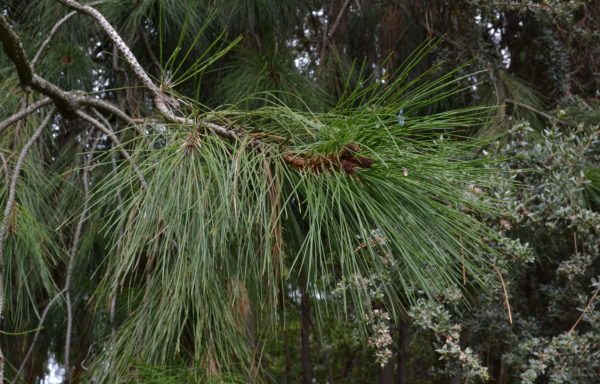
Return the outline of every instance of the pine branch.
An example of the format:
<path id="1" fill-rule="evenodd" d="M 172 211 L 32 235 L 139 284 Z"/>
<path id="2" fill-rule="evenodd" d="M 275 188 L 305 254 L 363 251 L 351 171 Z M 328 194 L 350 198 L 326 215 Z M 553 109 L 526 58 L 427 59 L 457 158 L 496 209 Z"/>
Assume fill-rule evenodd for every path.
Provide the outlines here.
<path id="1" fill-rule="evenodd" d="M 155 105 L 157 109 L 167 121 L 178 124 L 197 125 L 196 121 L 175 115 L 165 102 L 165 100 L 168 96 L 154 83 L 146 73 L 129 47 L 124 41 L 120 35 L 102 14 L 94 8 L 87 5 L 83 5 L 73 0 L 56 0 L 70 8 L 90 16 L 95 19 L 102 29 L 106 32 L 108 36 L 121 52 L 125 60 L 129 65 L 138 79 L 150 92 Z M 238 138 L 244 135 L 240 132 L 231 128 L 208 122 L 202 122 L 199 124 L 211 129 L 219 135 L 228 138 Z M 257 142 L 256 138 L 250 141 Z M 254 146 L 261 145 L 255 142 Z"/>
<path id="2" fill-rule="evenodd" d="M 5 16 L 0 16 L 0 38 L 8 55 L 16 66 L 22 86 L 27 90 L 31 88 L 49 97 L 54 103 L 59 111 L 67 117 L 81 116 L 80 106 L 91 106 L 105 112 L 111 113 L 123 119 L 135 128 L 137 120 L 133 120 L 117 107 L 106 101 L 86 96 L 80 91 L 65 91 L 46 80 L 35 74 L 27 58 L 19 38 L 10 26 Z M 254 148 L 265 148 L 266 144 L 255 137 L 248 136 L 236 129 L 208 122 L 201 122 L 175 115 L 165 102 L 168 96 L 151 80 L 142 67 L 135 56 L 119 34 L 100 12 L 90 6 L 84 5 L 72 0 L 56 0 L 74 10 L 88 15 L 95 19 L 124 56 L 125 61 L 129 64 L 136 76 L 151 93 L 155 106 L 165 119 L 171 123 L 184 124 L 192 126 L 199 125 L 209 128 L 218 135 L 230 139 L 240 139 L 244 137 L 249 137 L 250 145 Z M 110 134 L 111 140 L 117 139 L 115 135 Z M 128 154 L 125 158 L 131 158 Z M 89 119 L 91 117 L 84 113 Z M 140 134 L 144 133 L 138 130 Z"/>

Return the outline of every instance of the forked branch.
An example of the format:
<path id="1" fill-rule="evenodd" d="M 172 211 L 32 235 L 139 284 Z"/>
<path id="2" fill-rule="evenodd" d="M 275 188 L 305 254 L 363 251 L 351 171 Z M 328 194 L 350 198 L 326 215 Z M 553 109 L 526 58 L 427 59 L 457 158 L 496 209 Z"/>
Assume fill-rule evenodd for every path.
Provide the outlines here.
<path id="1" fill-rule="evenodd" d="M 136 120 L 132 119 L 125 113 L 117 107 L 107 101 L 87 96 L 81 91 L 66 91 L 60 88 L 34 73 L 32 66 L 28 60 L 26 54 L 19 37 L 13 30 L 6 16 L 0 14 L 0 40 L 8 57 L 12 60 L 15 65 L 21 85 L 26 92 L 31 89 L 47 96 L 56 106 L 61 113 L 67 117 L 74 117 L 76 111 L 82 106 L 90 106 L 107 113 L 113 114 L 122 119 L 130 125 L 135 126 Z M 20 119 L 35 111 L 32 106 L 21 111 L 0 123 L 0 130 Z M 38 107 L 49 104 L 45 99 L 37 103 L 43 104 Z"/>

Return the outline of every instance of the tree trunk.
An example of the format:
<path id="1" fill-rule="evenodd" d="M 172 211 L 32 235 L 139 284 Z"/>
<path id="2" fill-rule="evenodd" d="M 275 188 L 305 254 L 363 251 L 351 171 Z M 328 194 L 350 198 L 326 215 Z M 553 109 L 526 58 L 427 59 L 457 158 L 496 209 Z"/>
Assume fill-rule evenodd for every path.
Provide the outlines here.
<path id="1" fill-rule="evenodd" d="M 306 281 L 302 281 L 300 284 L 301 300 L 300 311 L 301 309 L 301 344 L 302 356 L 301 360 L 302 366 L 303 384 L 312 384 L 311 354 L 310 349 L 311 315 L 310 299 L 307 292 Z"/>
<path id="2" fill-rule="evenodd" d="M 390 70 L 393 71 L 397 68 L 400 55 L 397 49 L 400 42 L 407 28 L 404 12 L 400 4 L 390 1 L 385 7 L 382 32 L 383 33 L 382 42 L 383 56 L 389 59 L 387 65 Z"/>
<path id="3" fill-rule="evenodd" d="M 508 384 L 510 376 L 510 366 L 505 364 L 501 361 L 499 365 L 500 366 L 499 371 L 497 383 L 500 384 Z"/>
<path id="4" fill-rule="evenodd" d="M 393 384 L 393 362 L 392 360 L 388 360 L 387 364 L 384 366 L 380 368 L 380 384 Z"/>
<path id="5" fill-rule="evenodd" d="M 398 351 L 397 358 L 397 384 L 407 384 L 407 376 L 408 354 L 408 338 L 409 326 L 408 322 L 404 320 L 400 320 L 400 322 L 398 326 L 399 330 Z"/>
<path id="6" fill-rule="evenodd" d="M 284 346 L 285 360 L 284 383 L 285 384 L 290 384 L 290 380 L 289 379 L 292 366 L 290 348 L 289 342 L 290 344 L 290 342 L 287 329 L 284 326 L 283 333 L 284 338 L 283 340 Z"/>

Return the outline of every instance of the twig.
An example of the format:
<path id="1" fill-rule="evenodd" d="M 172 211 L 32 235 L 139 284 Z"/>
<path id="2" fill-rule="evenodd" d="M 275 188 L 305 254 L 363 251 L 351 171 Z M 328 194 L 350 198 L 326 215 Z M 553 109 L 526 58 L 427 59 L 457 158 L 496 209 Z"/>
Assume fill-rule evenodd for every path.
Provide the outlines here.
<path id="1" fill-rule="evenodd" d="M 4 155 L 0 151 L 0 158 L 2 161 L 2 169 L 4 173 L 4 177 L 5 179 L 6 185 L 9 185 L 10 183 L 10 176 L 8 167 L 8 163 Z"/>
<path id="2" fill-rule="evenodd" d="M 109 311 L 109 324 L 111 331 L 111 337 L 114 337 L 116 330 L 115 322 L 116 306 L 116 299 L 118 286 L 115 283 L 112 289 L 111 288 Z M 123 201 L 121 193 L 121 188 L 120 184 L 117 184 L 115 193 L 117 201 L 119 214 L 122 215 L 124 210 L 122 205 Z M 116 155 L 114 151 L 111 151 L 111 163 L 113 172 L 117 173 Z M 120 255 L 122 244 L 122 237 L 119 236 L 117 240 L 117 247 L 116 249 L 117 255 Z"/>
<path id="3" fill-rule="evenodd" d="M 588 302 L 586 306 L 579 317 L 578 318 L 569 331 L 570 332 L 574 331 L 577 326 L 583 318 L 585 314 L 589 309 L 590 308 L 593 301 L 597 296 L 600 291 L 600 286 L 598 286 L 598 287 L 594 292 L 592 296 Z"/>
<path id="4" fill-rule="evenodd" d="M 58 31 L 60 27 L 68 21 L 68 20 L 79 12 L 73 11 L 66 15 L 55 24 L 49 32 L 47 37 L 43 43 L 39 47 L 34 57 L 31 61 L 31 67 L 34 68 L 40 58 L 42 53 L 47 47 Z M 101 0 L 99 1 L 92 2 L 88 5 L 97 5 L 102 3 L 107 0 Z"/>
<path id="5" fill-rule="evenodd" d="M 544 117 L 551 121 L 555 122 L 559 122 L 562 124 L 568 125 L 569 123 L 565 121 L 552 116 L 531 106 L 527 104 L 521 103 L 511 99 L 505 99 L 505 101 L 516 106 L 522 107 L 530 110 L 531 111 Z"/>
<path id="6" fill-rule="evenodd" d="M 140 135 L 145 135 L 145 132 L 140 129 L 137 125 L 140 123 L 143 123 L 143 119 L 133 119 L 120 109 L 118 107 L 107 101 L 99 99 L 94 97 L 86 96 L 81 96 L 76 100 L 82 105 L 92 107 L 98 110 L 115 115 L 124 121 L 130 126 L 136 130 Z"/>
<path id="7" fill-rule="evenodd" d="M 543 9 L 551 11 L 555 11 L 555 7 L 558 8 L 564 8 L 569 6 L 571 4 L 558 4 L 554 6 L 542 4 L 528 3 L 506 2 L 498 2 L 494 3 L 482 4 L 483 7 L 500 7 L 523 8 L 534 8 Z"/>
<path id="8" fill-rule="evenodd" d="M 511 309 L 509 301 L 508 293 L 507 288 L 501 273 L 500 272 L 495 266 L 492 266 L 498 275 L 500 279 L 503 289 L 505 301 L 507 308 L 509 318 L 509 322 L 512 326 L 513 323 Z"/>
<path id="9" fill-rule="evenodd" d="M 26 117 L 32 113 L 45 106 L 52 103 L 52 99 L 48 98 L 44 98 L 28 107 L 22 109 L 5 120 L 0 123 L 0 133 L 4 129 L 18 121 Z"/>
<path id="10" fill-rule="evenodd" d="M 350 2 L 350 0 L 346 0 L 337 16 L 335 21 L 331 29 L 328 34 L 328 37 L 331 38 L 335 33 L 339 25 L 344 14 L 346 9 Z"/>
<path id="11" fill-rule="evenodd" d="M 351 0 L 346 0 L 339 12 L 330 30 L 327 24 L 323 36 L 322 47 L 320 53 L 320 57 L 322 58 L 328 45 L 329 45 L 329 40 L 333 37 L 339 25 L 347 7 Z"/>
<path id="12" fill-rule="evenodd" d="M 12 216 L 12 212 L 16 197 L 16 189 L 22 167 L 26 156 L 36 140 L 37 140 L 44 130 L 50 123 L 55 113 L 51 111 L 44 119 L 40 125 L 23 147 L 14 168 L 8 192 L 8 195 L 2 221 L 0 225 L 0 319 L 1 319 L 4 306 L 4 246 L 7 234 L 7 230 Z M 0 347 L 0 383 L 4 383 L 4 356 Z"/>
<path id="13" fill-rule="evenodd" d="M 158 73 L 160 74 L 162 70 L 162 68 L 159 62 L 159 61 L 152 50 L 148 37 L 143 28 L 140 32 L 144 46 L 150 58 L 152 63 L 156 68 Z"/>

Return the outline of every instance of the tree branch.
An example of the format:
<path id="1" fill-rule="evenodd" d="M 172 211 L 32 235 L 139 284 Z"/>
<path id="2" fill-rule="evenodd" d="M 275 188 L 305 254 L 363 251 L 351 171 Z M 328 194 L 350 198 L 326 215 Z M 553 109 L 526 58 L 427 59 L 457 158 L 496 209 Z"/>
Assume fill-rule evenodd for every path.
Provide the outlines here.
<path id="1" fill-rule="evenodd" d="M 2 169 L 3 171 L 6 184 L 7 185 L 11 184 L 10 183 L 10 176 L 8 168 L 8 163 L 1 151 L 0 154 L 0 159 L 2 162 Z"/>
<path id="2" fill-rule="evenodd" d="M 161 90 L 157 87 L 147 74 L 131 50 L 116 30 L 101 13 L 91 6 L 81 4 L 73 0 L 56 0 L 72 9 L 91 16 L 107 34 L 123 55 L 125 60 L 129 64 L 136 76 L 141 82 L 150 92 L 157 108 L 161 112 L 173 122 L 184 123 L 186 119 L 175 116 L 163 101 L 164 95 Z"/>
<path id="3" fill-rule="evenodd" d="M 34 73 L 18 37 L 11 28 L 5 16 L 0 15 L 0 40 L 4 43 L 4 48 L 16 66 L 23 87 L 29 87 L 49 97 L 54 103 L 61 113 L 67 117 L 81 117 L 106 133 L 120 148 L 120 143 L 114 134 L 95 119 L 78 109 L 83 105 L 92 106 L 103 111 L 115 114 L 126 121 L 135 128 L 136 122 L 118 108 L 105 101 L 83 95 L 81 91 L 69 92 L 63 90 Z M 232 128 L 208 122 L 201 122 L 175 115 L 165 102 L 167 97 L 146 73 L 131 50 L 114 28 L 101 13 L 94 8 L 87 5 L 83 5 L 73 0 L 56 0 L 74 10 L 88 15 L 94 18 L 121 52 L 124 58 L 140 81 L 151 92 L 152 98 L 157 109 L 167 121 L 178 124 L 201 125 L 210 129 L 222 137 L 233 139 L 238 139 L 246 136 L 241 132 Z M 254 137 L 249 137 L 250 143 L 253 148 L 262 147 L 265 143 Z M 133 162 L 131 162 L 143 186 L 147 185 Z M 129 154 L 121 147 L 121 151 L 127 159 L 131 161 Z"/>
<path id="4" fill-rule="evenodd" d="M 26 56 L 23 46 L 19 37 L 12 29 L 6 17 L 2 14 L 0 14 L 0 40 L 3 44 L 8 57 L 12 60 L 16 67 L 20 82 L 23 87 L 30 87 L 33 81 L 33 70 Z"/>
<path id="5" fill-rule="evenodd" d="M 16 66 L 21 83 L 26 89 L 29 87 L 49 97 L 54 103 L 60 112 L 68 118 L 78 116 L 85 119 L 90 118 L 98 123 L 95 119 L 84 113 L 87 118 L 83 117 L 78 109 L 83 105 L 88 105 L 103 111 L 115 114 L 126 121 L 136 129 L 135 121 L 130 118 L 118 108 L 105 101 L 85 96 L 80 91 L 70 92 L 63 90 L 34 73 L 25 53 L 19 38 L 12 29 L 5 16 L 0 15 L 0 38 L 8 55 Z M 167 97 L 146 73 L 122 38 L 114 28 L 99 11 L 87 5 L 83 5 L 73 0 L 56 0 L 74 10 L 88 15 L 95 19 L 104 30 L 123 55 L 125 60 L 143 85 L 149 89 L 156 107 L 166 120 L 173 123 L 192 125 L 202 125 L 212 130 L 217 134 L 223 137 L 234 139 L 244 137 L 243 133 L 233 128 L 207 122 L 201 122 L 175 115 L 165 102 Z M 265 144 L 256 138 L 250 137 L 251 146 L 255 148 L 261 147 Z M 110 136 L 113 141 L 117 138 L 111 132 Z M 127 153 L 126 158 L 131 158 Z M 144 131 L 138 131 L 141 135 Z"/>

